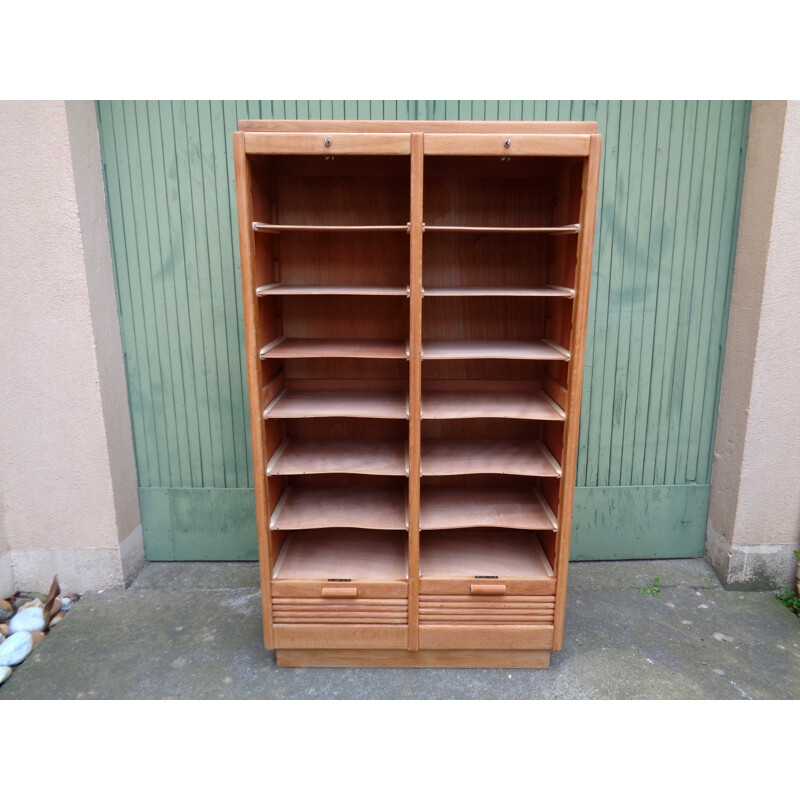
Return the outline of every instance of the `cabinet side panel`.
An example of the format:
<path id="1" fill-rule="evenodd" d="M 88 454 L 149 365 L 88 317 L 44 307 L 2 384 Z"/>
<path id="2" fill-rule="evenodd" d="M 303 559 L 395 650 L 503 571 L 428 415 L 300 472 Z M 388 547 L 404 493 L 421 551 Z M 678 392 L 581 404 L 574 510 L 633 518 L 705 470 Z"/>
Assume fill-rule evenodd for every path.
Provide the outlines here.
<path id="1" fill-rule="evenodd" d="M 602 137 L 598 134 L 591 137 L 590 151 L 586 161 L 583 176 L 575 292 L 572 320 L 571 353 L 567 382 L 568 398 L 567 404 L 562 462 L 561 494 L 559 504 L 559 532 L 554 570 L 557 580 L 553 650 L 560 650 L 563 642 L 564 611 L 566 602 L 567 576 L 571 527 L 576 476 L 577 451 L 580 425 L 581 395 L 585 354 L 590 284 Z"/>
<path id="2" fill-rule="evenodd" d="M 269 512 L 268 488 L 265 473 L 265 446 L 261 402 L 261 367 L 258 355 L 258 311 L 256 294 L 255 255 L 254 233 L 252 227 L 253 220 L 251 174 L 245 150 L 244 133 L 234 133 L 234 154 L 242 275 L 243 307 L 252 447 L 262 601 L 262 608 L 265 648 L 273 649 L 273 636 L 271 620 L 271 566 L 269 532 L 268 526 Z"/>

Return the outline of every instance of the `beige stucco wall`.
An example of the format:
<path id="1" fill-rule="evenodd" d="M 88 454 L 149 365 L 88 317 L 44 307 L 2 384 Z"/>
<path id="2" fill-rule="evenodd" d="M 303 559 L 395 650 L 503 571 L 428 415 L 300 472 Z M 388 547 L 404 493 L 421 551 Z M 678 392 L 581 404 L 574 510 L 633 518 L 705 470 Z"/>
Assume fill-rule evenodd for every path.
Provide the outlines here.
<path id="1" fill-rule="evenodd" d="M 120 541 L 140 537 L 136 481 L 112 272 L 94 105 L 44 102 L 0 102 L 0 374 L 0 478 L 5 532 L 18 588 L 45 581 L 47 572 L 59 570 L 62 583 L 84 589 L 119 584 L 124 580 Z"/>
<path id="2" fill-rule="evenodd" d="M 716 441 L 709 512 L 707 555 L 727 585 L 785 584 L 791 577 L 793 559 L 791 553 L 800 544 L 800 313 L 800 102 L 753 102 Z"/>

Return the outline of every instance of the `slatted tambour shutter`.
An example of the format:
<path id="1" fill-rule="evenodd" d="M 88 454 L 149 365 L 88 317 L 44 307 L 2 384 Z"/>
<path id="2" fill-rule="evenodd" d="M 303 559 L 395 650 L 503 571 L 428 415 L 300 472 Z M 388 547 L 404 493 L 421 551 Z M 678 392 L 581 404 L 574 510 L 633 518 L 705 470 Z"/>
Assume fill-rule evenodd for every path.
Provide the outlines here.
<path id="1" fill-rule="evenodd" d="M 231 137 L 239 119 L 340 119 L 597 120 L 604 139 L 598 203 L 572 543 L 573 559 L 698 556 L 703 548 L 714 436 L 750 107 L 745 101 L 683 102 L 503 101 L 294 101 L 220 102 L 98 102 L 97 107 L 106 180 L 113 254 L 148 559 L 256 559 L 252 466 L 245 380 L 240 277 Z"/>

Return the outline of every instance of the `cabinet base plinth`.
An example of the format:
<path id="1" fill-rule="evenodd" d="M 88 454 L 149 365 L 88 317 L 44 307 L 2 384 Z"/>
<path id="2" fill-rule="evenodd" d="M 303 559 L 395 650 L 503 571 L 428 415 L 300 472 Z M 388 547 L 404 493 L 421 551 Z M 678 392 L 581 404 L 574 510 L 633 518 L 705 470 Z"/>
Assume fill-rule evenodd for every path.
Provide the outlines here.
<path id="1" fill-rule="evenodd" d="M 549 668 L 551 651 L 457 650 L 417 651 L 391 650 L 322 649 L 279 649 L 275 651 L 277 666 L 282 667 L 387 667 L 452 668 Z"/>

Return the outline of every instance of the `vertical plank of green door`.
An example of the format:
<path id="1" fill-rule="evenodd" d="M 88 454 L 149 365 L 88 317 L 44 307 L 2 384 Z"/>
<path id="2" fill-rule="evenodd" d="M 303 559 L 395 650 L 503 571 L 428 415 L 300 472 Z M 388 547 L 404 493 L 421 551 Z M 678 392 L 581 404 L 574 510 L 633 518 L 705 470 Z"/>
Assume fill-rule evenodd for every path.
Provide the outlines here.
<path id="1" fill-rule="evenodd" d="M 249 406 L 249 397 L 247 393 L 246 355 L 243 329 L 243 304 L 240 255 L 237 231 L 237 209 L 235 180 L 232 151 L 230 151 L 228 158 L 229 179 L 228 183 L 229 201 L 232 211 L 232 240 L 235 257 L 236 302 L 239 336 L 241 344 L 239 358 L 240 369 L 242 376 L 242 412 L 244 421 L 246 462 L 245 467 L 248 481 L 240 486 L 254 486 L 252 450 L 252 438 L 250 429 Z M 238 126 L 238 122 L 245 110 L 243 103 L 234 101 L 224 103 L 224 114 L 228 130 L 232 132 Z M 272 101 L 272 110 L 275 114 L 277 101 Z M 228 135 L 228 146 L 232 148 L 232 136 Z"/>
<path id="2" fill-rule="evenodd" d="M 744 163 L 749 112 L 749 103 L 745 101 L 731 102 L 730 143 L 724 178 L 724 190 L 719 229 L 719 245 L 717 249 L 718 277 L 715 287 L 708 347 L 711 355 L 715 356 L 715 369 L 707 369 L 704 378 L 702 406 L 694 412 L 700 414 L 701 420 L 698 442 L 697 482 L 710 482 L 719 389 L 723 365 L 724 348 L 728 316 L 727 312 L 733 269 Z M 713 348 L 716 341 L 720 347 Z"/>
<path id="3" fill-rule="evenodd" d="M 509 105 L 508 120 L 519 121 L 523 120 L 522 113 L 522 100 L 509 100 Z"/>
<path id="4" fill-rule="evenodd" d="M 670 472 L 669 458 L 678 434 L 673 434 L 671 422 L 674 417 L 675 397 L 680 386 L 680 374 L 681 364 L 678 354 L 681 333 L 678 328 L 681 317 L 685 287 L 690 278 L 690 271 L 687 267 L 686 251 L 687 245 L 687 221 L 693 175 L 691 167 L 695 143 L 695 134 L 698 106 L 697 101 L 688 101 L 684 106 L 681 153 L 681 168 L 677 191 L 674 231 L 675 244 L 672 254 L 672 285 L 668 317 L 666 323 L 666 353 L 661 391 L 661 420 L 658 427 L 655 484 L 674 483 L 674 458 Z"/>
<path id="5" fill-rule="evenodd" d="M 534 101 L 530 100 L 522 100 L 521 119 L 526 121 L 530 121 L 534 120 Z"/>
<path id="6" fill-rule="evenodd" d="M 168 254 L 168 240 L 161 230 L 165 225 L 158 212 L 165 213 L 166 209 L 157 197 L 150 123 L 147 104 L 143 101 L 134 101 L 132 123 L 136 133 L 140 167 L 139 184 L 134 191 L 141 191 L 141 207 L 135 211 L 147 236 L 147 250 L 141 253 L 146 259 L 143 269 L 143 294 L 145 314 L 149 320 L 149 328 L 153 336 L 154 351 L 149 354 L 149 358 L 155 358 L 154 371 L 157 376 L 161 402 L 157 403 L 156 395 L 151 394 L 155 407 L 155 415 L 161 419 L 163 427 L 160 449 L 162 456 L 161 485 L 178 485 L 182 478 L 177 432 L 176 399 L 173 383 L 180 377 L 179 360 L 171 347 L 166 296 L 166 276 L 170 269 Z M 149 293 L 145 287 L 149 276 Z M 162 249 L 162 242 L 166 243 L 167 249 Z"/>
<path id="7" fill-rule="evenodd" d="M 606 104 L 607 112 L 606 130 L 598 203 L 600 210 L 600 217 L 595 236 L 597 256 L 595 278 L 595 320 L 592 345 L 592 366 L 591 383 L 597 390 L 591 392 L 589 419 L 598 421 L 588 429 L 587 444 L 586 486 L 607 485 L 607 468 L 605 455 L 608 451 L 610 435 L 610 423 L 609 392 L 606 376 L 613 368 L 614 355 L 609 344 L 609 322 L 613 297 L 612 291 L 611 274 L 613 255 L 615 219 L 620 212 L 617 208 L 617 191 L 620 133 L 622 110 L 621 101 L 612 101 Z"/>
<path id="8" fill-rule="evenodd" d="M 215 236 L 213 222 L 208 213 L 207 175 L 214 174 L 210 164 L 210 153 L 206 144 L 210 135 L 210 119 L 202 111 L 206 106 L 206 101 L 193 101 L 186 104 L 187 139 L 189 146 L 192 210 L 195 219 L 196 257 L 199 313 L 203 330 L 203 342 L 205 382 L 204 386 L 207 410 L 208 434 L 211 450 L 211 461 L 207 466 L 214 486 L 225 486 L 225 464 L 226 457 L 222 427 L 222 400 L 219 390 L 224 380 L 220 365 L 224 344 L 220 339 L 220 328 L 217 308 L 219 301 L 218 285 L 211 267 Z"/>
<path id="9" fill-rule="evenodd" d="M 205 212 L 207 219 L 207 240 L 209 259 L 209 282 L 212 305 L 210 316 L 213 322 L 218 381 L 216 395 L 218 399 L 218 420 L 221 442 L 221 469 L 225 487 L 232 488 L 237 486 L 237 456 L 235 443 L 236 433 L 234 426 L 232 382 L 236 379 L 240 386 L 242 375 L 237 375 L 230 357 L 241 345 L 238 334 L 238 322 L 228 310 L 234 294 L 226 284 L 234 272 L 234 264 L 229 260 L 232 217 L 228 208 L 221 215 L 220 203 L 227 186 L 226 162 L 227 152 L 224 127 L 218 123 L 219 136 L 215 135 L 215 104 L 204 101 L 198 104 L 203 172 L 203 193 Z"/>
<path id="10" fill-rule="evenodd" d="M 592 417 L 592 410 L 598 403 L 602 396 L 602 388 L 598 380 L 595 384 L 595 377 L 600 359 L 597 342 L 597 328 L 600 315 L 598 308 L 601 283 L 605 286 L 604 309 L 607 298 L 607 289 L 599 256 L 603 217 L 605 175 L 608 158 L 609 140 L 607 128 L 608 104 L 605 100 L 595 104 L 587 114 L 587 119 L 597 120 L 599 133 L 603 136 L 603 147 L 598 184 L 597 210 L 593 251 L 586 347 L 582 401 L 581 420 L 576 477 L 577 486 L 589 486 L 590 441 L 600 424 Z M 596 482 L 596 449 L 595 447 L 594 472 Z"/>
<path id="11" fill-rule="evenodd" d="M 128 259 L 125 213 L 123 209 L 119 151 L 116 138 L 122 137 L 123 132 L 118 133 L 115 121 L 117 114 L 115 104 L 102 100 L 98 105 L 98 118 L 102 127 L 103 163 L 105 178 L 109 225 L 114 234 L 111 238 L 111 246 L 114 264 L 118 306 L 127 380 L 134 443 L 139 479 L 146 478 L 151 474 L 150 461 L 150 448 L 157 443 L 148 441 L 145 430 L 142 390 L 142 381 L 136 349 L 136 329 L 133 305 L 132 286 L 136 273 Z"/>
<path id="12" fill-rule="evenodd" d="M 199 265 L 202 257 L 198 255 L 198 228 L 205 229 L 205 222 L 197 217 L 195 210 L 197 204 L 193 196 L 200 189 L 196 175 L 197 168 L 194 164 L 192 136 L 190 132 L 191 112 L 186 102 L 177 102 L 172 105 L 178 197 L 183 231 L 185 290 L 185 313 L 188 318 L 186 328 L 188 332 L 186 354 L 192 373 L 192 389 L 197 410 L 197 431 L 199 447 L 199 480 L 195 486 L 213 485 L 215 473 L 208 386 L 208 358 L 211 345 L 209 332 L 205 329 L 202 306 L 204 300 Z"/>
<path id="13" fill-rule="evenodd" d="M 146 139 L 147 155 L 142 158 L 146 189 L 145 203 L 148 209 L 149 223 L 158 239 L 155 251 L 156 262 L 149 265 L 158 279 L 154 283 L 159 293 L 158 314 L 164 323 L 159 338 L 159 349 L 162 354 L 162 375 L 164 382 L 164 397 L 167 410 L 167 455 L 169 463 L 170 485 L 187 487 L 191 482 L 191 466 L 189 456 L 189 436 L 186 423 L 185 401 L 183 385 L 183 365 L 181 361 L 180 340 L 176 310 L 175 259 L 170 230 L 180 222 L 170 218 L 165 176 L 168 166 L 164 157 L 163 134 L 159 104 L 154 101 L 147 101 L 137 114 L 141 139 Z M 149 160 L 151 169 L 144 168 Z"/>
<path id="14" fill-rule="evenodd" d="M 510 101 L 506 100 L 498 100 L 497 119 L 500 120 L 510 120 Z"/>
<path id="15" fill-rule="evenodd" d="M 673 103 L 657 100 L 657 129 L 651 133 L 655 147 L 653 156 L 652 197 L 650 208 L 650 218 L 641 222 L 648 227 L 648 247 L 644 253 L 646 276 L 643 301 L 642 328 L 639 368 L 639 381 L 633 437 L 633 467 L 630 481 L 632 485 L 645 485 L 650 481 L 646 476 L 646 455 L 648 451 L 650 429 L 648 425 L 649 415 L 659 399 L 658 393 L 654 391 L 654 380 L 659 381 L 664 341 L 657 335 L 659 317 L 668 298 L 663 289 L 662 278 L 667 282 L 668 277 L 663 258 L 668 176 L 670 172 L 670 140 Z"/>
<path id="16" fill-rule="evenodd" d="M 232 136 L 238 126 L 234 103 L 218 103 L 219 111 L 214 117 L 215 130 L 223 137 L 216 150 L 215 159 L 224 159 L 224 163 L 218 167 L 218 186 L 220 190 L 220 227 L 229 268 L 226 273 L 226 297 L 230 305 L 228 323 L 232 332 L 229 338 L 228 350 L 233 378 L 232 396 L 236 459 L 236 486 L 242 488 L 252 485 L 250 478 L 252 467 L 249 451 L 250 438 L 245 350 L 243 331 L 243 320 L 241 274 L 237 230 L 238 221 L 232 143 Z"/>
<path id="17" fill-rule="evenodd" d="M 715 152 L 709 151 L 710 103 L 706 101 L 699 103 L 694 155 L 692 167 L 693 179 L 690 201 L 692 208 L 701 210 L 690 215 L 687 227 L 687 261 L 691 274 L 687 293 L 682 300 L 683 314 L 678 321 L 678 360 L 681 366 L 680 375 L 680 386 L 675 397 L 673 424 L 674 440 L 672 467 L 668 464 L 668 475 L 673 475 L 672 482 L 683 484 L 686 480 L 686 453 L 688 449 L 689 421 L 693 388 L 693 383 L 687 379 L 696 369 L 696 343 L 702 287 L 702 267 L 699 254 L 704 251 L 700 244 L 707 231 L 707 218 L 702 204 L 710 190 Z"/>
<path id="18" fill-rule="evenodd" d="M 138 202 L 133 185 L 141 170 L 136 152 L 135 125 L 130 124 L 134 105 L 130 100 L 115 106 L 115 129 L 118 135 L 117 159 L 119 168 L 122 206 L 126 216 L 125 232 L 126 259 L 129 269 L 135 271 L 135 280 L 131 280 L 131 295 L 134 329 L 134 346 L 140 380 L 140 398 L 142 412 L 144 444 L 148 452 L 148 485 L 164 485 L 165 475 L 162 480 L 160 444 L 163 440 L 163 404 L 160 415 L 155 409 L 161 403 L 161 387 L 157 371 L 157 343 L 153 342 L 152 315 L 146 313 L 146 294 L 152 297 L 147 250 L 146 235 L 140 196 Z"/>
<path id="19" fill-rule="evenodd" d="M 668 168 L 666 174 L 664 205 L 664 216 L 659 256 L 660 262 L 654 337 L 654 350 L 650 384 L 650 403 L 647 414 L 643 469 L 643 485 L 656 484 L 656 460 L 658 455 L 659 433 L 667 415 L 664 387 L 672 370 L 669 364 L 674 352 L 669 340 L 672 330 L 668 325 L 673 317 L 677 319 L 677 307 L 675 287 L 678 281 L 675 253 L 677 235 L 675 221 L 678 211 L 678 191 L 682 170 L 685 104 L 680 102 L 662 101 L 662 105 L 669 110 Z"/>
<path id="20" fill-rule="evenodd" d="M 165 171 L 165 181 L 168 215 L 171 222 L 169 231 L 172 257 L 172 271 L 175 289 L 175 321 L 177 330 L 183 382 L 184 422 L 187 428 L 189 460 L 191 477 L 188 485 L 203 486 L 202 460 L 203 456 L 200 429 L 200 413 L 198 405 L 192 321 L 188 299 L 188 276 L 185 237 L 187 222 L 184 218 L 184 207 L 181 201 L 182 189 L 179 172 L 174 116 L 176 103 L 158 101 L 165 163 L 169 165 Z"/>
<path id="21" fill-rule="evenodd" d="M 604 392 L 601 414 L 604 422 L 600 432 L 600 450 L 602 455 L 598 467 L 598 485 L 613 485 L 610 475 L 616 466 L 614 459 L 616 430 L 619 421 L 617 417 L 622 407 L 621 386 L 617 386 L 620 331 L 623 303 L 622 292 L 624 281 L 624 256 L 628 222 L 627 218 L 630 195 L 628 190 L 631 150 L 631 138 L 634 119 L 632 102 L 626 101 L 620 104 L 620 120 L 616 167 L 614 209 L 608 267 L 609 279 L 609 309 L 605 340 L 605 360 L 602 381 Z"/>
<path id="22" fill-rule="evenodd" d="M 635 390 L 634 382 L 628 380 L 631 372 L 630 355 L 634 330 L 633 319 L 635 314 L 637 281 L 637 235 L 639 228 L 640 199 L 643 190 L 642 175 L 645 143 L 646 105 L 645 101 L 635 101 L 632 105 L 632 121 L 628 146 L 626 213 L 620 243 L 622 249 L 621 256 L 619 303 L 619 315 L 616 344 L 617 353 L 614 377 L 614 395 L 608 485 L 625 485 L 629 479 L 622 476 L 630 472 L 630 448 L 625 438 L 626 430 L 625 422 L 628 401 Z"/>
<path id="23" fill-rule="evenodd" d="M 621 469 L 620 485 L 641 485 L 643 443 L 637 435 L 640 431 L 642 418 L 646 418 L 649 395 L 649 366 L 652 361 L 652 337 L 655 297 L 652 291 L 658 283 L 658 261 L 650 262 L 650 245 L 659 224 L 653 217 L 654 196 L 657 184 L 655 178 L 659 121 L 659 101 L 645 101 L 644 106 L 644 121 L 639 203 L 636 219 L 631 306 L 630 344 L 627 373 L 627 386 L 622 436 L 627 454 Z"/>
<path id="24" fill-rule="evenodd" d="M 701 434 L 703 396 L 705 388 L 705 377 L 708 372 L 716 373 L 719 354 L 722 348 L 709 348 L 712 331 L 714 303 L 716 297 L 716 285 L 720 270 L 719 249 L 725 185 L 725 175 L 728 170 L 732 112 L 731 104 L 714 100 L 711 104 L 709 134 L 709 146 L 714 148 L 713 159 L 706 157 L 707 162 L 713 161 L 711 189 L 705 197 L 703 222 L 705 227 L 702 238 L 706 248 L 701 247 L 698 260 L 703 272 L 703 281 L 696 340 L 694 344 L 696 368 L 691 375 L 692 388 L 685 472 L 685 482 L 696 482 Z"/>
<path id="25" fill-rule="evenodd" d="M 459 120 L 459 106 L 457 100 L 449 100 L 445 102 L 444 113 L 444 118 L 447 120 Z"/>

